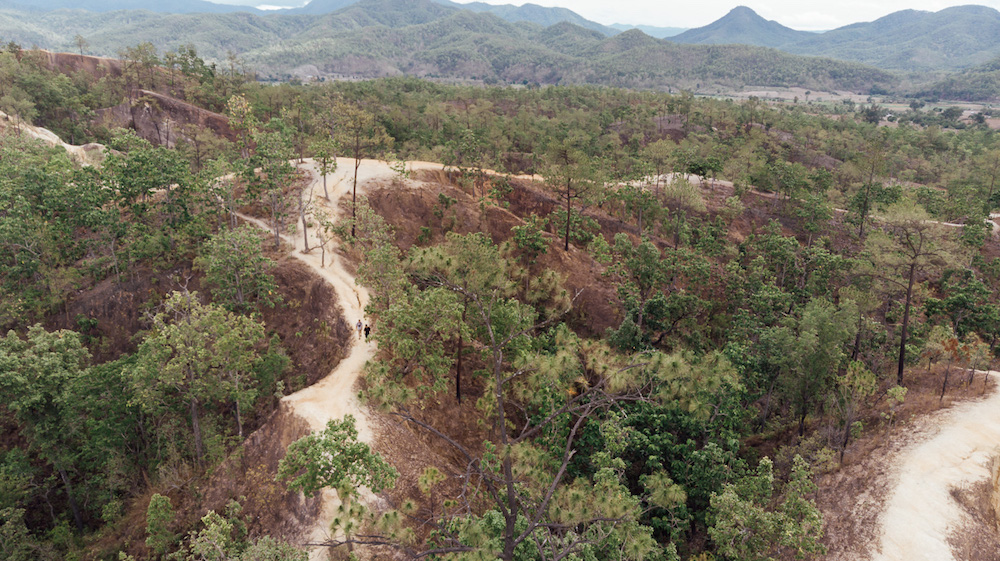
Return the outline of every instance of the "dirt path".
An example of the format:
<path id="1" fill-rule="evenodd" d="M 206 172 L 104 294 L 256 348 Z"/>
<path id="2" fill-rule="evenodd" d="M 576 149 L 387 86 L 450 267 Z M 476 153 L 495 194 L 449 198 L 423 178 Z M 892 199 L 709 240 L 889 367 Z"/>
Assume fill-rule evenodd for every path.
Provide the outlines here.
<path id="1" fill-rule="evenodd" d="M 375 346 L 355 338 L 349 353 L 330 373 L 314 385 L 285 397 L 282 401 L 291 407 L 295 414 L 306 420 L 313 431 L 321 431 L 329 420 L 338 420 L 349 414 L 354 416 L 361 441 L 373 443 L 374 434 L 369 423 L 366 409 L 359 401 L 354 386 L 367 361 L 373 356 Z M 326 267 L 321 267 L 321 251 L 314 248 L 317 241 L 313 229 L 309 232 L 311 253 L 303 253 L 304 241 L 300 230 L 283 234 L 282 240 L 295 248 L 291 255 L 306 264 L 334 288 L 348 324 L 353 328 L 359 318 L 364 321 L 364 310 L 369 298 L 367 290 L 355 283 L 355 278 L 345 269 L 339 255 L 328 246 Z M 323 210 L 331 217 L 340 216 L 339 200 L 344 197 L 350 200 L 354 169 L 354 160 L 339 157 L 337 171 L 327 177 L 327 188 L 332 199 L 328 202 L 323 196 L 322 180 L 312 159 L 298 166 L 311 175 L 311 183 L 303 190 L 303 197 L 312 192 L 313 210 Z M 322 543 L 331 537 L 329 529 L 340 503 L 334 490 L 323 490 L 322 512 L 311 531 L 304 535 L 304 543 Z M 393 179 L 394 173 L 387 163 L 375 160 L 362 160 L 358 173 L 358 196 L 364 194 L 367 186 L 373 181 L 387 181 Z M 319 561 L 327 558 L 325 548 L 317 547 L 310 550 L 310 561 Z M 412 170 L 440 168 L 440 164 L 413 162 L 407 165 Z M 270 228 L 264 221 L 241 215 L 242 219 L 265 230 Z M 376 497 L 365 489 L 362 496 L 370 503 L 378 502 Z M 301 229 L 301 220 L 295 225 Z"/>
<path id="2" fill-rule="evenodd" d="M 1000 390 L 995 389 L 985 399 L 958 405 L 931 418 L 927 434 L 906 447 L 895 459 L 896 482 L 881 516 L 881 543 L 871 561 L 950 561 L 955 559 L 949 539 L 967 523 L 974 523 L 952 496 L 952 489 L 965 487 L 990 479 L 989 463 L 1000 445 Z M 991 370 L 991 378 L 1000 374 Z"/>

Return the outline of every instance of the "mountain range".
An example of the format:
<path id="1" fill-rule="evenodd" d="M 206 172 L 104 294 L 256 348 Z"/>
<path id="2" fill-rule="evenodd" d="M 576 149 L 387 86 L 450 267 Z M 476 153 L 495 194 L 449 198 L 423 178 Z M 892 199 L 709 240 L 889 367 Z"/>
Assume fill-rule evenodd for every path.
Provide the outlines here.
<path id="1" fill-rule="evenodd" d="M 773 21 L 766 20 L 748 8 L 738 7 L 719 20 L 703 27 L 686 31 L 669 39 L 675 42 L 689 44 L 742 44 L 773 47 L 794 54 L 824 56 L 864 63 L 891 70 L 914 71 L 951 70 L 967 68 L 982 64 L 1000 56 L 1000 11 L 986 6 L 969 6 L 950 7 L 937 12 L 906 10 L 893 13 L 872 22 L 856 23 L 822 33 L 813 33 L 794 30 Z"/>
<path id="2" fill-rule="evenodd" d="M 978 69 L 1000 56 L 1000 11 L 969 5 L 935 12 L 904 10 L 869 23 L 858 23 L 822 33 L 798 31 L 761 17 L 747 7 L 737 7 L 715 23 L 659 39 L 636 29 L 625 30 L 588 21 L 570 10 L 526 5 L 461 4 L 446 0 L 315 0 L 301 8 L 265 12 L 197 0 L 32 0 L 29 9 L 18 4 L 19 0 L 0 0 L 0 40 L 56 50 L 77 50 L 75 36 L 83 36 L 89 53 L 112 56 L 124 47 L 148 40 L 161 52 L 192 44 L 205 59 L 219 61 L 236 54 L 267 78 L 343 75 L 369 77 L 401 75 L 508 83 L 587 83 L 636 87 L 709 89 L 714 86 L 801 86 L 813 89 L 849 89 L 861 92 L 876 84 L 886 88 L 901 81 L 889 71 L 959 71 L 947 91 L 962 91 L 965 78 L 992 84 Z M 926 74 L 907 77 L 926 89 L 931 78 Z M 678 29 L 648 28 L 663 37 Z"/>
<path id="3" fill-rule="evenodd" d="M 294 76 L 352 76 L 364 78 L 402 75 L 493 83 L 596 84 L 641 88 L 709 90 L 747 85 L 774 86 L 800 85 L 816 90 L 831 89 L 865 91 L 874 85 L 891 86 L 898 79 L 889 73 L 859 64 L 815 57 L 801 57 L 759 47 L 682 45 L 651 37 L 635 29 L 611 36 L 564 21 L 547 27 L 532 22 L 510 22 L 490 12 L 479 13 L 430 0 L 362 0 L 330 13 L 318 15 L 298 13 L 260 15 L 246 12 L 210 14 L 166 14 L 143 11 L 120 11 L 98 14 L 72 9 L 42 13 L 0 9 L 0 39 L 54 49 L 75 50 L 73 37 L 84 36 L 90 53 L 112 55 L 129 45 L 148 40 L 161 52 L 192 44 L 205 59 L 223 61 L 231 53 L 239 56 L 266 78 L 287 79 Z"/>

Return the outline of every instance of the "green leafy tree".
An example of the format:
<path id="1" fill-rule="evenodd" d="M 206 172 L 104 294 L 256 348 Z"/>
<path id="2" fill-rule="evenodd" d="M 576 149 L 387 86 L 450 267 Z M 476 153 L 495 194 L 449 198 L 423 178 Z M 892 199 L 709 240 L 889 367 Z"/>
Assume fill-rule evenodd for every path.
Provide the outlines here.
<path id="1" fill-rule="evenodd" d="M 12 331 L 0 340 L 0 394 L 8 410 L 12 412 L 30 445 L 49 463 L 59 476 L 65 488 L 72 516 L 78 528 L 83 529 L 82 512 L 77 502 L 71 477 L 77 458 L 78 445 L 72 419 L 67 413 L 69 401 L 74 399 L 66 390 L 76 378 L 87 375 L 90 354 L 82 344 L 77 333 L 65 330 L 53 332 L 47 331 L 39 325 L 30 327 L 24 340 Z"/>
<path id="2" fill-rule="evenodd" d="M 150 499 L 146 514 L 146 527 L 147 537 L 145 542 L 155 555 L 160 556 L 166 555 L 177 542 L 178 538 L 170 529 L 175 519 L 175 514 L 170 498 L 156 493 Z"/>
<path id="3" fill-rule="evenodd" d="M 398 476 L 396 470 L 378 455 L 366 444 L 357 440 L 358 434 L 353 416 L 348 415 L 340 421 L 329 421 L 323 431 L 305 436 L 290 445 L 284 458 L 280 461 L 276 477 L 279 480 L 288 480 L 289 489 L 311 495 L 324 488 L 340 489 L 346 486 L 354 489 L 364 486 L 377 493 L 392 485 Z"/>
<path id="4" fill-rule="evenodd" d="M 869 235 L 865 245 L 866 259 L 865 263 L 867 274 L 875 276 L 902 291 L 903 316 L 900 324 L 897 375 L 897 385 L 903 385 L 903 376 L 906 359 L 908 333 L 914 289 L 918 277 L 928 277 L 942 270 L 957 259 L 962 254 L 949 235 L 929 219 L 927 213 L 919 205 L 905 201 L 889 207 L 882 218 L 883 230 Z"/>
<path id="5" fill-rule="evenodd" d="M 598 169 L 593 159 L 588 156 L 584 150 L 585 138 L 571 135 L 553 147 L 547 157 L 547 164 L 545 174 L 546 182 L 561 200 L 565 214 L 562 218 L 564 234 L 564 251 L 569 251 L 570 238 L 575 214 L 579 212 L 573 208 L 573 204 L 586 200 L 587 196 L 595 192 L 599 183 Z"/>
<path id="6" fill-rule="evenodd" d="M 454 295 L 469 305 L 462 327 L 483 366 L 478 374 L 485 384 L 483 396 L 476 404 L 491 435 L 481 452 L 468 448 L 410 408 L 416 396 L 397 366 L 403 364 L 390 348 L 380 346 L 380 360 L 368 367 L 369 399 L 389 409 L 391 413 L 443 440 L 467 461 L 473 477 L 480 482 L 478 497 L 466 496 L 437 523 L 441 535 L 427 549 L 383 538 L 379 544 L 392 543 L 413 555 L 453 552 L 515 560 L 530 543 L 541 544 L 545 555 L 585 555 L 617 543 L 627 559 L 639 559 L 658 550 L 648 528 L 638 523 L 638 517 L 655 502 L 674 506 L 677 494 L 666 489 L 673 485 L 669 477 L 651 477 L 639 495 L 632 495 L 623 483 L 624 462 L 613 454 L 602 455 L 592 476 L 576 479 L 567 475 L 575 444 L 585 423 L 627 394 L 651 383 L 649 377 L 668 376 L 669 359 L 657 356 L 639 367 L 612 353 L 604 345 L 582 341 L 563 327 L 550 334 L 552 352 L 532 352 L 530 334 L 544 325 L 533 308 L 510 297 L 516 290 L 504 269 L 499 250 L 483 234 L 450 235 L 440 247 L 414 249 L 407 267 L 417 286 L 405 289 L 440 295 Z M 449 371 L 443 364 L 418 383 L 426 394 L 445 390 L 443 380 Z M 427 315 L 420 332 L 439 328 L 439 315 Z M 468 508 L 483 501 L 489 506 L 483 515 L 468 515 Z M 559 389 L 579 384 L 584 372 L 590 372 L 577 393 L 569 394 Z M 380 332 L 384 332 L 386 320 L 404 321 L 380 315 Z M 523 415 L 510 413 L 516 402 Z M 664 387 L 663 399 L 672 394 Z"/>
<path id="7" fill-rule="evenodd" d="M 815 485 L 810 481 L 808 465 L 798 454 L 794 460 L 791 478 L 784 490 L 784 495 L 776 506 L 775 489 L 772 462 L 766 457 L 761 460 L 756 471 L 734 484 L 725 484 L 722 492 L 712 496 L 712 508 L 716 523 L 708 530 L 721 558 L 743 561 L 772 561 L 780 551 L 788 551 L 800 559 L 826 552 L 819 540 L 823 534 L 821 513 L 809 495 L 815 491 Z"/>
<path id="8" fill-rule="evenodd" d="M 359 441 L 354 416 L 347 415 L 340 421 L 330 420 L 323 431 L 305 436 L 289 445 L 285 457 L 279 461 L 276 479 L 286 481 L 289 489 L 311 495 L 325 488 L 336 489 L 341 501 L 341 515 L 335 523 L 336 529 L 344 532 L 343 542 L 353 551 L 354 532 L 370 514 L 358 500 L 360 487 L 365 487 L 376 493 L 392 486 L 398 477 L 397 471 L 366 444 Z"/>
<path id="9" fill-rule="evenodd" d="M 224 230 L 208 239 L 203 245 L 199 256 L 194 264 L 205 273 L 205 284 L 212 288 L 212 294 L 216 301 L 231 311 L 246 312 L 256 305 L 272 307 L 280 300 L 274 278 L 269 272 L 275 265 L 263 252 L 261 239 L 254 227 L 244 226 L 231 230 Z"/>
<path id="10" fill-rule="evenodd" d="M 260 357 L 257 347 L 264 339 L 264 327 L 255 320 L 228 312 L 218 306 L 201 304 L 196 293 L 173 292 L 164 302 L 163 309 L 152 318 L 152 327 L 137 350 L 137 362 L 128 372 L 133 391 L 135 404 L 150 414 L 179 413 L 186 410 L 189 417 L 196 460 L 202 462 L 205 455 L 201 425 L 202 409 L 227 401 L 234 404 L 238 432 L 242 435 L 242 414 L 255 400 L 259 391 L 252 372 Z"/>
<path id="11" fill-rule="evenodd" d="M 325 139 L 315 142 L 312 146 L 313 157 L 316 163 L 323 182 L 324 198 L 329 201 L 330 199 L 327 187 L 327 176 L 332 173 L 337 169 L 337 164 L 336 157 L 337 147 L 332 139 Z"/>
<path id="12" fill-rule="evenodd" d="M 0 509 L 0 555 L 7 561 L 53 561 L 59 558 L 49 545 L 38 541 L 29 531 L 24 520 L 25 510 L 8 507 Z"/>
<path id="13" fill-rule="evenodd" d="M 202 529 L 191 532 L 183 549 L 175 554 L 179 558 L 187 553 L 186 559 L 196 559 L 200 561 L 307 561 L 308 553 L 283 542 L 266 535 L 255 540 L 248 537 L 247 526 L 241 515 L 242 507 L 237 501 L 230 501 L 222 515 L 212 510 L 201 518 Z"/>
<path id="14" fill-rule="evenodd" d="M 860 427 L 859 415 L 865 400 L 872 396 L 878 388 L 877 377 L 858 361 L 851 361 L 845 372 L 836 378 L 836 388 L 832 401 L 843 427 L 843 434 L 840 447 L 840 458 L 841 464 L 851 436 L 855 434 Z"/>
<path id="15" fill-rule="evenodd" d="M 763 337 L 776 354 L 776 362 L 781 368 L 780 384 L 792 407 L 798 422 L 800 435 L 804 435 L 806 418 L 817 404 L 823 403 L 835 387 L 835 376 L 847 357 L 846 348 L 855 335 L 856 324 L 853 320 L 858 314 L 856 305 L 850 300 L 843 301 L 837 306 L 821 298 L 816 298 L 806 304 L 799 319 L 788 321 L 788 325 L 768 330 Z"/>
<path id="16" fill-rule="evenodd" d="M 332 137 L 355 161 L 352 188 L 352 218 L 356 218 L 358 169 L 363 158 L 372 156 L 386 149 L 391 148 L 393 141 L 375 114 L 356 104 L 339 101 L 334 104 L 331 110 L 333 125 Z M 352 226 L 352 237 L 356 234 Z"/>

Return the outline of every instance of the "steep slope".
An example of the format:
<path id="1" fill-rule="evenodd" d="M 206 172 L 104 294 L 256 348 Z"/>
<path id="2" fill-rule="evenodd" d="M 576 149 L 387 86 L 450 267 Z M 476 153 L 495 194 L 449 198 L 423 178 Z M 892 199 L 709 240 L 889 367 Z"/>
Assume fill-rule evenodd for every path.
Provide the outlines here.
<path id="1" fill-rule="evenodd" d="M 739 6 L 734 8 L 724 17 L 706 26 L 689 30 L 669 38 L 673 42 L 689 44 L 742 44 L 771 47 L 777 47 L 805 40 L 813 34 L 806 32 L 794 30 L 774 21 L 766 20 L 748 7 Z"/>

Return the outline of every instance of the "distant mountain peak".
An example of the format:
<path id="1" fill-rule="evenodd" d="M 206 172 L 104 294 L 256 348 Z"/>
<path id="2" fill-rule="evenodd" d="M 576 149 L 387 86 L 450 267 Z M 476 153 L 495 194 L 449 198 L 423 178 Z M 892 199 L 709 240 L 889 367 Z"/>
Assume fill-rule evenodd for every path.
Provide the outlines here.
<path id="1" fill-rule="evenodd" d="M 777 47 L 801 40 L 811 34 L 786 27 L 777 22 L 765 19 L 747 6 L 737 6 L 720 19 L 703 27 L 689 30 L 668 39 L 679 43 L 698 44 L 745 44 L 770 47 Z"/>

